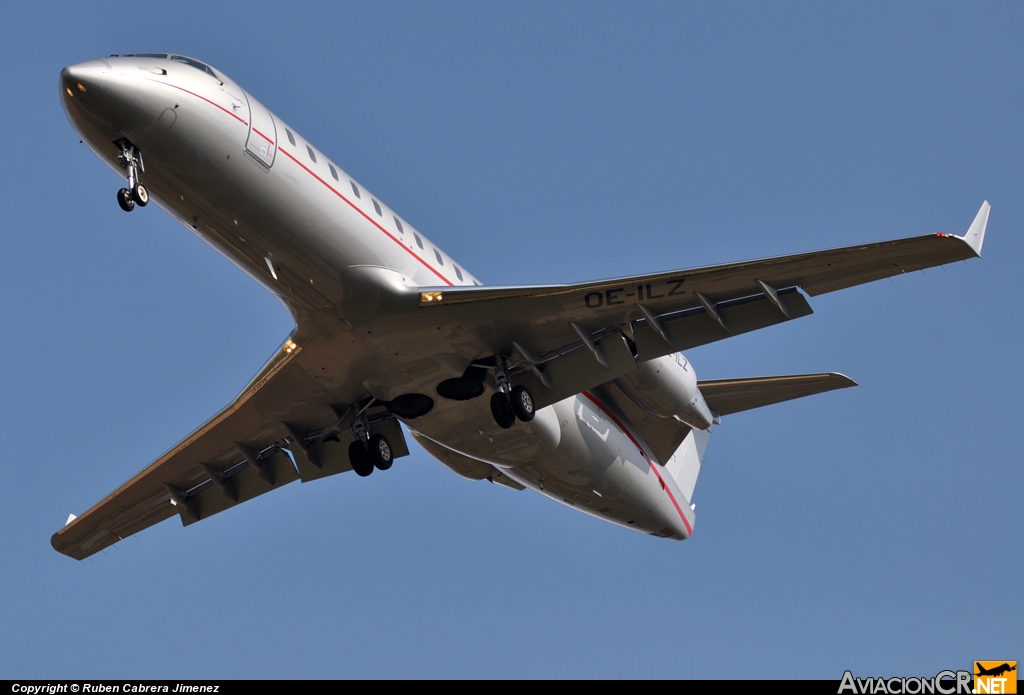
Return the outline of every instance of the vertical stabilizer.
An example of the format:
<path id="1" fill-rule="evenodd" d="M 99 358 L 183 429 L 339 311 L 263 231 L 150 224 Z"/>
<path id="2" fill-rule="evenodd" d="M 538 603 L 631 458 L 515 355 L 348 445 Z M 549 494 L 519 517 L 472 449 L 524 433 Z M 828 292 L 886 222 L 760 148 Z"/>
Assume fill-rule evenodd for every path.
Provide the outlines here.
<path id="1" fill-rule="evenodd" d="M 667 463 L 666 468 L 676 483 L 688 502 L 692 502 L 693 492 L 710 435 L 710 430 L 691 430 Z"/>

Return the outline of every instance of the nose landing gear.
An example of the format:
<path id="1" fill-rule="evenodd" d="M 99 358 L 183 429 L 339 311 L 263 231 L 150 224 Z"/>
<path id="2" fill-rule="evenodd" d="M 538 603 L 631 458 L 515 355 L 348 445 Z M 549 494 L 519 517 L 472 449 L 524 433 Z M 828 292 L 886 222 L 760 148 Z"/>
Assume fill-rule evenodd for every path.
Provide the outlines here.
<path id="1" fill-rule="evenodd" d="M 126 139 L 122 138 L 115 143 L 121 149 L 118 158 L 121 165 L 126 169 L 129 187 L 120 189 L 117 194 L 118 203 L 122 210 L 130 213 L 136 205 L 143 207 L 149 203 L 149 192 L 139 180 L 139 174 L 145 171 L 141 153 L 135 146 Z"/>

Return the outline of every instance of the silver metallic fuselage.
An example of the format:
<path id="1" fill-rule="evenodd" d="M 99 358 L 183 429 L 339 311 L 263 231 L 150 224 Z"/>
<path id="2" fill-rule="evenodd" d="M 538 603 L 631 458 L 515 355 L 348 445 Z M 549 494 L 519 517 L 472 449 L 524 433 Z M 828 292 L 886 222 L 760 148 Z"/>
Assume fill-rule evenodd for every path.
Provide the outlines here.
<path id="1" fill-rule="evenodd" d="M 68 117 L 89 147 L 123 177 L 115 141 L 127 137 L 144 155 L 144 182 L 155 202 L 284 301 L 299 325 L 292 339 L 307 348 L 302 359 L 316 360 L 317 378 L 337 399 L 351 402 L 369 395 L 387 399 L 399 395 L 408 374 L 441 379 L 459 375 L 466 365 L 453 357 L 419 352 L 422 336 L 392 332 L 383 335 L 368 328 L 377 315 L 416 309 L 409 300 L 423 287 L 479 283 L 472 275 L 221 72 L 213 76 L 188 65 L 160 58 L 113 57 L 64 68 L 59 85 Z M 446 451 L 497 467 L 508 477 L 555 500 L 611 522 L 661 536 L 683 539 L 691 534 L 695 514 L 674 480 L 624 415 L 598 395 L 585 393 L 540 410 L 535 420 L 505 431 L 494 426 L 485 398 L 459 402 L 439 398 L 433 411 L 405 424 Z M 452 342 L 458 343 L 458 327 L 440 327 Z"/>

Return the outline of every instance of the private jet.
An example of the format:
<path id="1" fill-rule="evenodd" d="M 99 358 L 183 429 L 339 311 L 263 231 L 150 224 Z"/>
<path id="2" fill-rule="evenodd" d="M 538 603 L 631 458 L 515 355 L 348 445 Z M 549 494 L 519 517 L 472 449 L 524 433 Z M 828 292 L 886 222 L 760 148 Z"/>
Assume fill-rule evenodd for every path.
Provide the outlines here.
<path id="1" fill-rule="evenodd" d="M 174 515 L 188 526 L 297 480 L 306 483 L 351 470 L 358 476 L 380 475 L 410 451 L 408 436 L 457 475 L 520 490 L 528 489 L 601 520 L 661 538 L 684 540 L 693 534 L 696 515 L 693 494 L 711 430 L 733 413 L 856 385 L 841 373 L 824 373 L 701 381 L 683 351 L 810 315 L 810 297 L 901 274 L 980 256 L 991 206 L 984 202 L 964 237 L 941 233 L 758 260 L 581 283 L 532 286 L 488 286 L 219 69 L 182 54 L 144 53 L 91 60 L 63 68 L 58 83 L 67 118 L 88 147 L 126 182 L 116 193 L 117 204 L 128 214 L 153 202 L 279 298 L 293 317 L 296 327 L 238 397 L 172 448 L 51 537 L 54 549 L 79 561 Z"/>

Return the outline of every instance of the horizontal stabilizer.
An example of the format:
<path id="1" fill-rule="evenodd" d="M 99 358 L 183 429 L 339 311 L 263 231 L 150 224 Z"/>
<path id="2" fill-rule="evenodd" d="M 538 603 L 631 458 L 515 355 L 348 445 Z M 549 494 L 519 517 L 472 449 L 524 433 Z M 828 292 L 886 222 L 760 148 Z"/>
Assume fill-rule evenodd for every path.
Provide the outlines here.
<path id="1" fill-rule="evenodd" d="M 722 416 L 834 390 L 857 386 L 856 382 L 844 375 L 836 373 L 781 376 L 705 381 L 698 382 L 698 386 L 710 408 Z"/>

